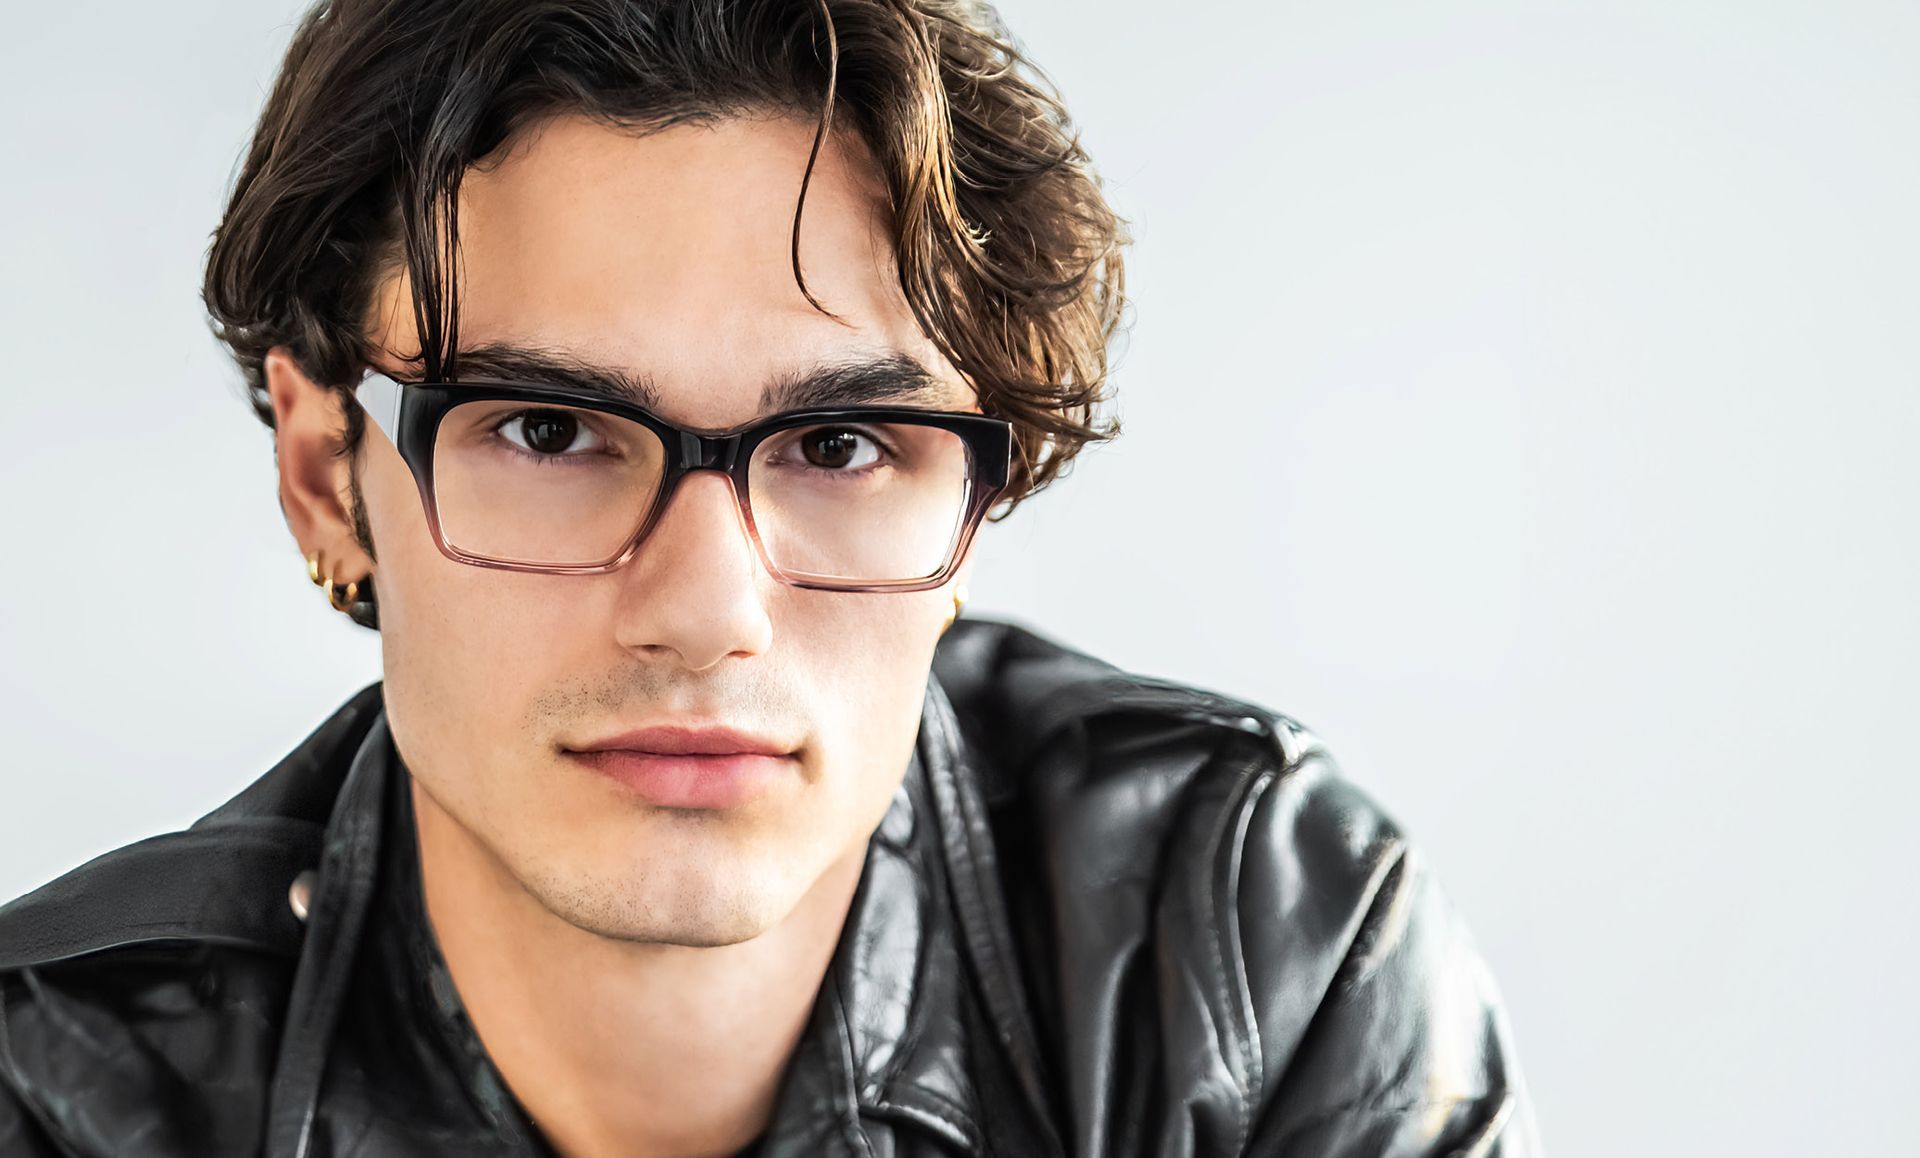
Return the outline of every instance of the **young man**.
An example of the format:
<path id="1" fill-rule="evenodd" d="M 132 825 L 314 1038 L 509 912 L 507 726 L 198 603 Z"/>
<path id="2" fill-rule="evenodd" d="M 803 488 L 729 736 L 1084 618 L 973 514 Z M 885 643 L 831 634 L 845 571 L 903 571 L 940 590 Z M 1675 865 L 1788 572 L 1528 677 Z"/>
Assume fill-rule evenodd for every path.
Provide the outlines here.
<path id="1" fill-rule="evenodd" d="M 973 534 L 995 502 L 1011 511 L 1094 440 L 1127 240 L 1057 104 L 985 7 L 962 0 L 338 0 L 299 26 L 210 253 L 205 299 L 275 436 L 285 519 L 330 603 L 382 634 L 383 672 L 258 781 L 191 827 L 112 851 L 0 910 L 0 1153 L 36 1155 L 1355 1155 L 1531 1155 L 1538 1146 L 1498 996 L 1466 930 L 1400 831 L 1288 717 L 1213 693 L 1127 673 L 1012 624 L 958 620 Z"/>

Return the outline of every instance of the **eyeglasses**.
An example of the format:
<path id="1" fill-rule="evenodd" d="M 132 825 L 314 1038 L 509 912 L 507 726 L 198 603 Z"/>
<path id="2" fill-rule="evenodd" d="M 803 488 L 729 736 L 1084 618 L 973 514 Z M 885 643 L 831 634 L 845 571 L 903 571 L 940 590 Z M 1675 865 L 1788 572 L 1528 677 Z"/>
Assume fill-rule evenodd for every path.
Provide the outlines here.
<path id="1" fill-rule="evenodd" d="M 586 389 L 499 381 L 401 382 L 369 368 L 350 392 L 400 454 L 416 481 L 435 542 L 445 556 L 471 565 L 556 574 L 603 573 L 626 564 L 652 529 L 681 481 L 695 470 L 717 470 L 729 477 L 751 540 L 768 571 L 791 586 L 844 591 L 918 591 L 945 584 L 992 501 L 1007 485 L 1012 445 L 1011 423 L 980 414 L 889 405 L 798 409 L 718 432 L 681 427 L 641 408 Z"/>

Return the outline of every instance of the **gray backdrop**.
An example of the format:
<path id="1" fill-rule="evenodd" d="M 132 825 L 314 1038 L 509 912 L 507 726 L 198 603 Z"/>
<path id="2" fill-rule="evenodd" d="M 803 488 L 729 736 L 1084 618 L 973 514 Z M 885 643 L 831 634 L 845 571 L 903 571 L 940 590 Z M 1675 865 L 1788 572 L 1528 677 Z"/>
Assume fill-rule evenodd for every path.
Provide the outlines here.
<path id="1" fill-rule="evenodd" d="M 1681 0 L 1147 4 L 1117 0 L 1009 0 L 1002 11 L 1064 92 L 1135 233 L 1133 326 L 1116 374 L 1126 435 L 984 538 L 972 607 L 1017 618 L 1126 665 L 1256 698 L 1306 721 L 1421 843 L 1494 964 L 1553 1154 L 1912 1154 L 1920 1002 L 1910 978 L 1919 944 L 1908 876 L 1919 795 L 1908 727 L 1919 692 L 1915 320 L 1920 313 L 1920 7 L 1909 0 Z M 248 782 L 377 671 L 377 640 L 326 607 L 277 513 L 270 445 L 203 324 L 195 293 L 207 237 L 296 9 L 278 0 L 57 5 L 9 3 L 0 84 L 0 350 L 6 358 L 0 487 L 8 561 L 0 573 L 0 897 L 11 896 L 110 847 L 189 822 Z"/>

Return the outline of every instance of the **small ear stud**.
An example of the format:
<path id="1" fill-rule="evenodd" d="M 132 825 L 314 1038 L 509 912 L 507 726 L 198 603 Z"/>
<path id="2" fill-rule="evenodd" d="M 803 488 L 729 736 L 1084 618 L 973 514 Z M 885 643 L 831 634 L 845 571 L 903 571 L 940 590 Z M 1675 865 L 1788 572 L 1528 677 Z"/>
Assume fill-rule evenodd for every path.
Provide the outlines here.
<path id="1" fill-rule="evenodd" d="M 944 621 L 942 630 L 943 632 L 952 625 L 959 615 L 968 597 L 966 587 L 957 584 L 954 590 L 954 600 L 952 609 Z"/>

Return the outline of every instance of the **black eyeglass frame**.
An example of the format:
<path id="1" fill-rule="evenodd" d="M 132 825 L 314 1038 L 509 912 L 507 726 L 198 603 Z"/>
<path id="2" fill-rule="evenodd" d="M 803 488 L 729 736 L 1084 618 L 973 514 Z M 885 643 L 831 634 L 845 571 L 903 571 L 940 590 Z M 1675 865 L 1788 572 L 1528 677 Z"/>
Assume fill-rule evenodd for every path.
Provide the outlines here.
<path id="1" fill-rule="evenodd" d="M 674 424 L 645 409 L 595 392 L 562 386 L 492 380 L 407 383 L 370 368 L 347 392 L 395 447 L 415 480 L 434 542 L 444 556 L 465 564 L 515 571 L 551 574 L 599 574 L 615 570 L 629 562 L 657 523 L 683 479 L 696 470 L 716 470 L 728 476 L 748 534 L 763 565 L 777 579 L 790 586 L 819 590 L 912 592 L 940 587 L 950 579 L 993 501 L 1006 489 L 1012 457 L 1012 424 L 1006 420 L 972 412 L 932 410 L 908 406 L 876 405 L 788 410 L 728 429 L 694 428 Z M 439 424 L 456 405 L 479 401 L 522 401 L 589 409 L 633 421 L 655 432 L 667 454 L 661 484 L 638 527 L 610 559 L 594 564 L 540 564 L 500 559 L 463 550 L 447 542 L 441 526 L 433 486 L 433 460 Z M 766 438 L 793 427 L 818 424 L 908 422 L 949 431 L 961 437 L 967 450 L 968 480 L 963 512 L 941 569 L 929 576 L 896 581 L 865 582 L 782 569 L 770 558 L 753 518 L 746 474 L 754 452 Z"/>

